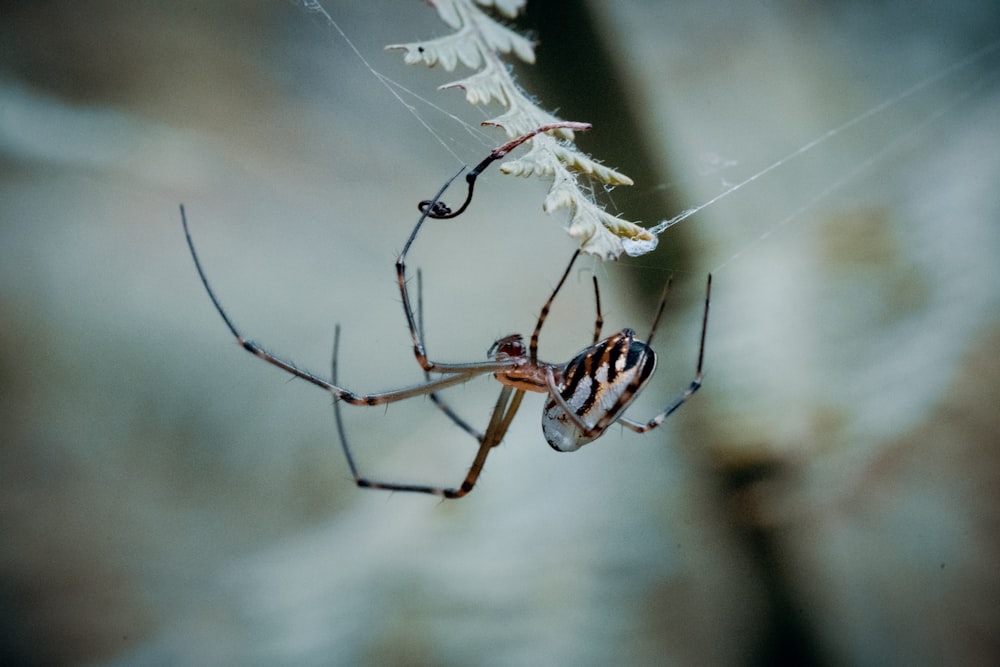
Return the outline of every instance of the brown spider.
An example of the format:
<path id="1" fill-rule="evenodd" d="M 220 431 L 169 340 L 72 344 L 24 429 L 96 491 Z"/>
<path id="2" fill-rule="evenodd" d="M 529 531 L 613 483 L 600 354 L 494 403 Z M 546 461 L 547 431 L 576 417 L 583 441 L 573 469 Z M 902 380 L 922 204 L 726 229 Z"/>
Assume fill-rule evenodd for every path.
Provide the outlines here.
<path id="1" fill-rule="evenodd" d="M 502 441 L 527 391 L 548 394 L 542 418 L 543 433 L 550 446 L 559 451 L 573 451 L 601 436 L 615 422 L 641 434 L 657 427 L 701 386 L 712 276 L 708 276 L 696 372 L 688 387 L 659 413 L 644 423 L 630 420 L 623 414 L 650 378 L 656 366 L 656 354 L 649 346 L 663 313 L 670 282 L 664 292 L 646 342 L 640 341 L 629 327 L 601 341 L 602 318 L 596 276 L 594 282 L 597 311 L 593 343 L 567 363 L 555 364 L 538 360 L 538 338 L 551 306 L 581 252 L 577 250 L 542 308 L 527 347 L 519 334 L 505 336 L 492 344 L 485 361 L 465 363 L 440 363 L 429 360 L 424 348 L 420 280 L 418 271 L 418 302 L 416 315 L 408 292 L 405 259 L 426 218 L 452 218 L 462 213 L 471 201 L 476 177 L 490 164 L 536 134 L 559 127 L 586 129 L 584 124 L 557 124 L 541 127 L 498 148 L 466 175 L 468 190 L 466 201 L 454 213 L 439 199 L 454 177 L 430 200 L 420 202 L 421 215 L 396 262 L 397 280 L 415 357 L 427 379 L 423 384 L 371 394 L 359 394 L 337 385 L 337 349 L 339 341 L 339 324 L 335 329 L 333 358 L 330 381 L 277 356 L 257 343 L 244 337 L 231 321 L 209 283 L 191 237 L 183 204 L 180 208 L 185 236 L 198 274 L 216 310 L 241 346 L 261 359 L 333 394 L 338 431 L 345 457 L 358 487 L 425 493 L 456 499 L 465 495 L 475 486 L 490 450 Z M 362 406 L 380 405 L 427 394 L 446 415 L 479 442 L 478 452 L 465 478 L 458 487 L 444 487 L 374 480 L 360 475 L 346 439 L 340 412 L 340 402 Z M 484 433 L 480 433 L 456 414 L 436 393 L 441 390 L 485 374 L 491 374 L 503 385 Z"/>

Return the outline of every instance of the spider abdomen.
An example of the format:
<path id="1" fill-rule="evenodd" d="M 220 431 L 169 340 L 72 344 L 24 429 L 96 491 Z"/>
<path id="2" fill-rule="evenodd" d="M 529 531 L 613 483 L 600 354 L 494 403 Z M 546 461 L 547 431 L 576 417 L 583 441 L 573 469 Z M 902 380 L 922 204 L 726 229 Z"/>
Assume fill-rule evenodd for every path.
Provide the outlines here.
<path id="1" fill-rule="evenodd" d="M 630 329 L 624 330 L 582 351 L 562 368 L 558 385 L 561 402 L 551 395 L 545 406 L 542 419 L 543 432 L 548 443 L 558 451 L 574 451 L 602 435 L 605 430 L 620 417 L 652 375 L 656 364 L 656 353 L 643 342 L 635 339 L 635 332 Z M 568 413 L 564 406 L 569 408 L 572 414 Z"/>

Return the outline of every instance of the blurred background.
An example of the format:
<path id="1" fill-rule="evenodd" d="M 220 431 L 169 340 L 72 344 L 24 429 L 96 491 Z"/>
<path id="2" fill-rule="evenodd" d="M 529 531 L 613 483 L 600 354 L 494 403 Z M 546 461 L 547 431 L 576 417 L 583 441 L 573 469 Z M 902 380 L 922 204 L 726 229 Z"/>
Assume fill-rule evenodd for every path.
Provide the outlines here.
<path id="1" fill-rule="evenodd" d="M 459 92 L 434 89 L 465 74 L 405 66 L 385 45 L 446 35 L 433 9 L 420 2 L 329 3 L 327 9 L 373 69 L 441 108 L 401 93 L 438 135 L 429 133 L 334 30 L 293 2 L 80 2 L 5 3 L 0 17 L 0 663 L 25 665 L 630 664 L 996 664 L 1000 658 L 1000 359 L 1000 197 L 1000 88 L 997 75 L 1000 11 L 990 2 L 557 3 L 533 3 L 515 25 L 538 41 L 538 65 L 516 65 L 520 84 L 563 118 L 595 123 L 577 145 L 634 178 L 636 186 L 599 195 L 610 211 L 650 225 L 706 201 L 788 156 L 792 158 L 662 235 L 657 253 L 605 265 L 588 259 L 569 281 L 542 333 L 541 357 L 564 361 L 588 344 L 594 322 L 590 275 L 601 279 L 606 328 L 648 331 L 662 286 L 672 274 L 675 288 L 655 344 L 660 368 L 629 416 L 648 419 L 690 381 L 695 365 L 705 273 L 716 274 L 702 391 L 661 428 L 642 436 L 616 428 L 572 457 L 547 448 L 539 426 L 542 398 L 530 397 L 473 493 L 461 501 L 357 490 L 339 450 L 329 397 L 241 351 L 211 307 L 184 244 L 177 204 L 183 202 L 208 276 L 231 317 L 247 335 L 322 375 L 329 367 L 334 325 L 342 325 L 340 380 L 361 393 L 420 382 L 391 267 L 417 216 L 415 208 L 464 163 L 478 162 L 503 137 L 468 130 L 499 111 L 469 108 Z M 482 178 L 472 210 L 454 221 L 429 223 L 410 255 L 423 270 L 428 353 L 438 361 L 478 361 L 498 335 L 529 330 L 574 247 L 555 219 L 540 211 L 546 185 L 493 172 Z M 463 479 L 476 445 L 422 398 L 387 407 L 344 409 L 349 436 L 364 472 L 376 478 L 452 485 Z M 485 426 L 497 385 L 487 377 L 446 395 L 467 420 Z"/>

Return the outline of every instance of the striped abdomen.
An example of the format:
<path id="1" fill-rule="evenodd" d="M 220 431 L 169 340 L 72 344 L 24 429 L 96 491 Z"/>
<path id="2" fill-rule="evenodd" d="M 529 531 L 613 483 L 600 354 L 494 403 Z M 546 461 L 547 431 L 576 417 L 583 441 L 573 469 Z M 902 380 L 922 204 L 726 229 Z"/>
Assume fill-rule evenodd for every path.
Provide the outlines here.
<path id="1" fill-rule="evenodd" d="M 558 387 L 560 396 L 578 419 L 573 419 L 556 399 L 550 396 L 545 406 L 542 421 L 543 433 L 550 446 L 559 451 L 573 451 L 599 437 L 607 427 L 616 421 L 635 398 L 651 376 L 656 364 L 656 355 L 650 347 L 635 338 L 635 332 L 628 328 L 584 350 L 562 368 Z"/>

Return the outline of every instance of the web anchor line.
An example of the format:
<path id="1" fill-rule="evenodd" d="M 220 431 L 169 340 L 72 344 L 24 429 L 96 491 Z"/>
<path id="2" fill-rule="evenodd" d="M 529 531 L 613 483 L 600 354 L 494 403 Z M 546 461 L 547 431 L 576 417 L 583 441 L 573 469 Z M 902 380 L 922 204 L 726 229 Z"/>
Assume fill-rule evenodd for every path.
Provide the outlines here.
<path id="1" fill-rule="evenodd" d="M 701 211 L 830 139 L 856 125 L 898 104 L 951 75 L 984 59 L 991 53 L 1000 49 L 1000 38 L 946 67 L 940 71 L 927 77 L 896 95 L 874 106 L 845 122 L 825 132 L 768 166 L 698 206 L 687 209 L 671 219 L 663 221 L 648 230 L 656 235 Z"/>

